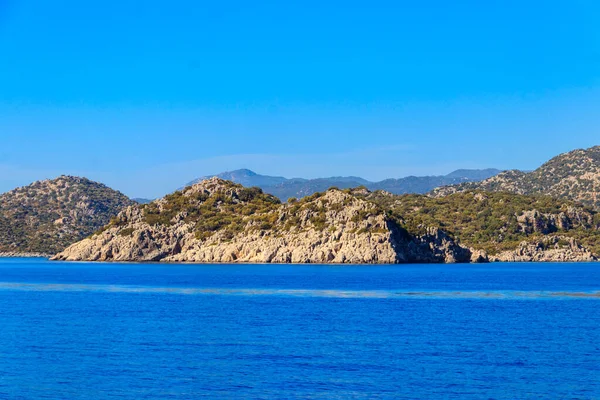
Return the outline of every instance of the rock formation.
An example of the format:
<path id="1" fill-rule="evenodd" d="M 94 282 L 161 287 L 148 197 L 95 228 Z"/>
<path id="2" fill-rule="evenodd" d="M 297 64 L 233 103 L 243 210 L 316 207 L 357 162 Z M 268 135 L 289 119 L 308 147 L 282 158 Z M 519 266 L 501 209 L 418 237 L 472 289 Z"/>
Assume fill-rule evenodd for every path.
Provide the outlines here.
<path id="1" fill-rule="evenodd" d="M 567 261 L 574 262 L 584 262 L 597 261 L 598 258 L 572 238 L 557 236 L 546 237 L 536 242 L 522 242 L 516 250 L 502 252 L 495 256 L 491 257 L 490 261 L 517 262 L 563 262 Z"/>
<path id="2" fill-rule="evenodd" d="M 176 261 L 214 263 L 246 262 L 251 263 L 366 263 L 433 262 L 470 262 L 471 251 L 461 246 L 439 229 L 429 227 L 423 235 L 412 236 L 402 228 L 376 204 L 336 189 L 289 204 L 280 204 L 278 200 L 255 189 L 250 189 L 216 178 L 210 178 L 147 206 L 135 205 L 127 208 L 105 230 L 71 246 L 53 258 L 57 260 Z"/>
<path id="3" fill-rule="evenodd" d="M 581 261 L 594 259 L 596 253 L 581 243 L 598 244 L 600 220 L 596 213 L 567 202 L 558 202 L 552 199 L 493 193 L 460 193 L 439 199 L 415 195 L 398 196 L 387 192 L 371 192 L 364 188 L 349 190 L 333 189 L 285 204 L 256 188 L 248 188 L 217 178 L 211 178 L 148 204 L 129 206 L 101 230 L 56 255 L 55 260 L 195 262 L 204 263 L 459 263 L 467 262 L 555 260 Z"/>

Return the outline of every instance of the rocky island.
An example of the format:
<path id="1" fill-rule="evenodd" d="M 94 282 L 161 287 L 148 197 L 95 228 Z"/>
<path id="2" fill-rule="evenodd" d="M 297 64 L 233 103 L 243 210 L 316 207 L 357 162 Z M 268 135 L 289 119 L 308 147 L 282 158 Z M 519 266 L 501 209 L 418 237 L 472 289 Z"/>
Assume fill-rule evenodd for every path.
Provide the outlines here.
<path id="1" fill-rule="evenodd" d="M 15 189 L 0 195 L 0 256 L 6 257 L 23 256 L 28 257 L 55 254 L 71 244 L 84 238 L 106 224 L 122 209 L 135 203 L 122 194 L 104 185 L 85 178 L 69 176 L 61 176 L 52 180 L 37 181 L 27 186 Z"/>
<path id="2" fill-rule="evenodd" d="M 559 155 L 532 172 L 507 171 L 492 177 L 494 170 L 456 171 L 457 179 L 485 180 L 438 188 L 426 195 L 395 193 L 365 185 L 348 189 L 353 178 L 336 178 L 343 186 L 313 193 L 318 180 L 302 180 L 311 187 L 295 191 L 302 196 L 283 201 L 266 191 L 283 178 L 261 176 L 245 170 L 232 173 L 231 178 L 245 182 L 246 186 L 218 177 L 207 178 L 157 200 L 134 200 L 102 184 L 81 177 L 65 176 L 33 183 L 0 195 L 0 257 L 52 256 L 56 260 L 200 262 L 201 263 L 450 263 L 504 261 L 594 261 L 600 256 L 600 146 Z M 248 186 L 253 182 L 263 185 L 266 189 Z"/>
<path id="3" fill-rule="evenodd" d="M 285 204 L 258 188 L 248 188 L 217 178 L 210 178 L 148 204 L 135 204 L 126 208 L 100 230 L 56 255 L 54 260 L 87 261 L 142 261 L 228 263 L 449 263 L 500 261 L 594 261 L 600 251 L 600 216 L 593 210 L 570 201 L 541 196 L 529 196 L 506 193 L 462 192 L 439 198 L 416 195 L 395 195 L 382 191 L 372 192 L 365 188 L 340 190 L 335 188 L 297 200 L 292 198 Z"/>

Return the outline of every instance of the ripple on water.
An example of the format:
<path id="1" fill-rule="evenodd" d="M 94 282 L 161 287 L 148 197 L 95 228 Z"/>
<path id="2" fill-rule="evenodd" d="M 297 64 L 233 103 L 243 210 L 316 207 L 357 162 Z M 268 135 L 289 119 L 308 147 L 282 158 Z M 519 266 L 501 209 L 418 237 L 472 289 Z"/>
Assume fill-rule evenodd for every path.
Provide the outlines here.
<path id="1" fill-rule="evenodd" d="M 237 288 L 201 288 L 179 287 L 165 287 L 114 285 L 57 284 L 45 283 L 28 283 L 0 282 L 0 290 L 11 291 L 64 292 L 94 292 L 117 293 L 144 293 L 186 295 L 243 296 L 279 296 L 325 298 L 372 299 L 418 298 L 429 299 L 459 299 L 524 300 L 565 298 L 582 299 L 600 299 L 600 291 L 583 292 L 579 291 L 510 291 L 506 290 L 486 291 L 409 291 L 387 290 L 333 290 L 311 289 L 281 289 Z"/>

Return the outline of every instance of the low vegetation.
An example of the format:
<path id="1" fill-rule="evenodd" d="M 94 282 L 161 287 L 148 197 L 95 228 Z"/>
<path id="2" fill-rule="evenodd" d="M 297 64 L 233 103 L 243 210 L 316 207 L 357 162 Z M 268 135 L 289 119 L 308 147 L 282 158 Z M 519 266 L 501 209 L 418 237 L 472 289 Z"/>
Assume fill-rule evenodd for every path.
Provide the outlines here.
<path id="1" fill-rule="evenodd" d="M 568 200 L 559 200 L 546 196 L 528 196 L 502 192 L 492 193 L 469 191 L 438 198 L 416 195 L 391 196 L 381 192 L 375 192 L 363 197 L 380 205 L 411 234 L 422 234 L 427 227 L 438 227 L 465 245 L 495 254 L 501 251 L 515 249 L 521 241 L 538 239 L 549 234 L 555 234 L 576 239 L 595 254 L 600 254 L 600 214 L 591 209 Z M 525 213 L 533 214 L 537 210 L 536 216 L 526 220 Z M 570 221 L 566 226 L 560 226 L 561 219 Z"/>
<path id="2" fill-rule="evenodd" d="M 193 224 L 196 239 L 205 239 L 213 235 L 217 232 L 224 232 L 224 236 L 230 238 L 242 231 L 259 229 L 264 230 L 272 229 L 278 216 L 275 212 L 281 203 L 275 196 L 264 194 L 260 188 L 246 188 L 229 182 L 225 190 L 210 193 L 202 191 L 196 193 L 192 190 L 178 191 L 167 196 L 159 202 L 155 202 L 142 206 L 144 218 L 144 222 L 150 225 L 158 225 L 171 226 L 181 222 Z"/>
<path id="3" fill-rule="evenodd" d="M 383 215 L 401 230 L 407 238 L 424 235 L 429 228 L 438 228 L 464 245 L 494 255 L 502 251 L 516 249 L 522 241 L 535 241 L 551 234 L 575 239 L 596 254 L 600 254 L 600 214 L 573 201 L 555 199 L 547 196 L 523 195 L 501 192 L 466 191 L 438 198 L 421 195 L 394 195 L 381 191 L 371 192 L 363 187 L 341 190 L 339 196 L 330 197 L 321 191 L 300 199 L 291 199 L 285 204 L 258 188 L 248 188 L 226 181 L 219 180 L 212 183 L 201 184 L 176 192 L 150 204 L 138 205 L 142 212 L 141 222 L 154 226 L 182 226 L 194 233 L 196 239 L 204 241 L 219 233 L 220 240 L 229 240 L 237 236 L 258 231 L 265 235 L 279 236 L 309 230 L 332 233 L 339 229 L 341 224 L 354 223 L 354 233 L 381 233 L 384 228 L 362 223 L 375 215 Z M 121 214 L 104 228 L 120 227 L 120 236 L 131 236 L 134 231 Z M 341 220 L 337 217 L 359 200 L 367 201 Z"/>

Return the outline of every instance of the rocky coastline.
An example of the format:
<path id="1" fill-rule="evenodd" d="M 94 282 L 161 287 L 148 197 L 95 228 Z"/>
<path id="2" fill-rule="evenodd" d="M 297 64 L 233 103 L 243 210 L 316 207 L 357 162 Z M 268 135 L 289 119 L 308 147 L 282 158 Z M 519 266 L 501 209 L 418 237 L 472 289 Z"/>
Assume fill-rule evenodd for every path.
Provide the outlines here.
<path id="1" fill-rule="evenodd" d="M 596 261 L 596 256 L 573 238 L 551 235 L 537 241 L 524 241 L 515 249 L 490 255 L 483 250 L 463 245 L 442 229 L 431 226 L 419 226 L 419 233 L 408 232 L 399 219 L 394 217 L 391 212 L 352 192 L 335 189 L 294 202 L 282 204 L 265 194 L 216 178 L 211 178 L 147 205 L 129 206 L 101 231 L 69 247 L 52 258 L 53 260 L 82 261 L 229 263 L 284 263 L 363 264 L 507 262 L 521 261 Z"/>
<path id="2" fill-rule="evenodd" d="M 598 258 L 587 249 L 571 238 L 556 236 L 552 236 L 536 242 L 522 242 L 516 250 L 503 252 L 488 259 L 492 262 L 591 262 L 598 261 Z"/>
<path id="3" fill-rule="evenodd" d="M 0 258 L 50 258 L 54 256 L 51 254 L 38 253 L 26 252 L 0 252 Z"/>

